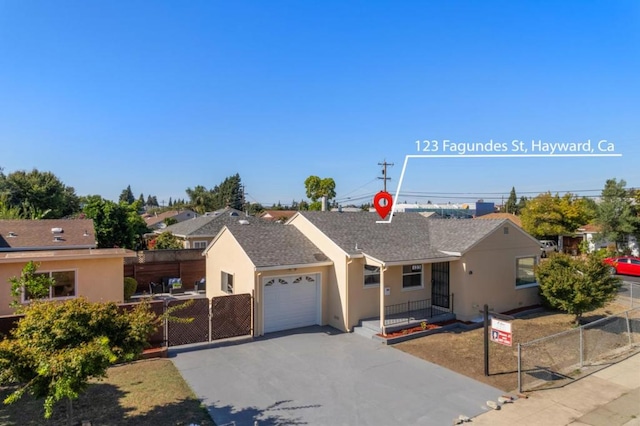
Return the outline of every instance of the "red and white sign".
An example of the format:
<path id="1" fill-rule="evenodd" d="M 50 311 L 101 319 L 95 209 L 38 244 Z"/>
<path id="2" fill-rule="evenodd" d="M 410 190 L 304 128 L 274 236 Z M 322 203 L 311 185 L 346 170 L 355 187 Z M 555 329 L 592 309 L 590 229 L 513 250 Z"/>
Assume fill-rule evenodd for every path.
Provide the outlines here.
<path id="1" fill-rule="evenodd" d="M 497 343 L 508 346 L 512 346 L 512 328 L 510 322 L 502 321 L 492 317 L 491 322 L 491 340 Z"/>

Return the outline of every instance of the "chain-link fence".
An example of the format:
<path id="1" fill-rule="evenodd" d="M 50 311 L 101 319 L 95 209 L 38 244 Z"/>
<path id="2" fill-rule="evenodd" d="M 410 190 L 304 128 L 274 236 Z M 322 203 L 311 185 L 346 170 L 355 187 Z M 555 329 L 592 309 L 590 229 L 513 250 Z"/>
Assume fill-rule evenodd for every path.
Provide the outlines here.
<path id="1" fill-rule="evenodd" d="M 638 307 L 640 307 L 640 283 L 636 282 L 628 281 L 623 281 L 622 285 L 618 291 L 617 302 L 624 306 L 627 306 L 631 309 Z"/>
<path id="2" fill-rule="evenodd" d="M 562 386 L 598 368 L 606 366 L 619 359 L 640 351 L 640 306 L 619 314 L 610 316 L 567 331 L 518 345 L 518 388 L 520 392 L 535 389 Z"/>

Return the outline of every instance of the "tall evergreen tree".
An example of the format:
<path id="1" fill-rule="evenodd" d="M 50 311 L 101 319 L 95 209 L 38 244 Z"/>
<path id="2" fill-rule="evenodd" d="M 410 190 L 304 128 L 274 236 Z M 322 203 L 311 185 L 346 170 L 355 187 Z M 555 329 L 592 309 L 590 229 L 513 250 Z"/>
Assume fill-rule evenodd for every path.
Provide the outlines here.
<path id="1" fill-rule="evenodd" d="M 518 214 L 518 210 L 517 205 L 518 201 L 516 193 L 515 187 L 512 187 L 511 191 L 506 203 L 505 202 L 504 208 L 506 213 L 517 214 Z"/>
<path id="2" fill-rule="evenodd" d="M 133 204 L 131 203 L 135 202 L 135 198 L 131 189 L 131 185 L 128 185 L 127 188 L 122 191 L 119 198 L 119 202 L 123 202 L 129 204 Z"/>

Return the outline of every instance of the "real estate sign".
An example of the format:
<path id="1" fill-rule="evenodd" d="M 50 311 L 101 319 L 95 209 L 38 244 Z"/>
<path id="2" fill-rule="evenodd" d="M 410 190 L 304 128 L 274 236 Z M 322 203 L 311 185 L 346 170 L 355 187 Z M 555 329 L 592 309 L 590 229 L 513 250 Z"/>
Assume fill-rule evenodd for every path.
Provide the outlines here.
<path id="1" fill-rule="evenodd" d="M 491 322 L 491 340 L 497 343 L 508 346 L 512 346 L 512 324 L 506 321 L 502 321 L 492 317 Z"/>

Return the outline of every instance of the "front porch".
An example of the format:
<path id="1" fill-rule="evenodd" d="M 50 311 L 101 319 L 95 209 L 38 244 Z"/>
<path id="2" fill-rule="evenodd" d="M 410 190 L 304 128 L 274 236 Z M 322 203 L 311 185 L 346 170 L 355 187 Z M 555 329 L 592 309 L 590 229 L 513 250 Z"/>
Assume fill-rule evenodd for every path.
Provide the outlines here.
<path id="1" fill-rule="evenodd" d="M 383 334 L 417 326 L 424 322 L 429 324 L 451 320 L 455 319 L 455 315 L 450 307 L 446 307 L 433 305 L 430 298 L 391 305 L 384 306 L 384 321 L 379 317 L 369 318 L 359 321 L 362 328 L 373 334 Z"/>

